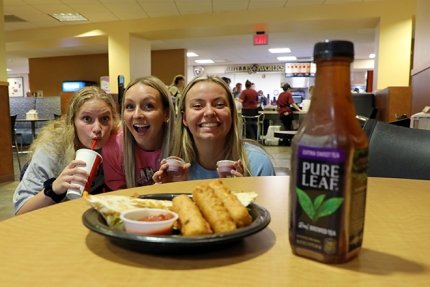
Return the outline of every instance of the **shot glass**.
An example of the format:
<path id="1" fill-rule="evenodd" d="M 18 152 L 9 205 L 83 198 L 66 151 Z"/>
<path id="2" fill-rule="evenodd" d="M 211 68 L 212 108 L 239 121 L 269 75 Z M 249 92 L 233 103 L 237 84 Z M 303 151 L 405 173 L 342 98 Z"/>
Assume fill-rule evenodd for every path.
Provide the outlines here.
<path id="1" fill-rule="evenodd" d="M 184 172 L 183 167 L 183 166 L 185 163 L 186 162 L 182 159 L 178 157 L 174 156 L 171 156 L 165 159 L 168 165 L 167 172 L 168 180 L 171 181 L 175 181 L 177 178 L 182 176 Z"/>
<path id="2" fill-rule="evenodd" d="M 235 165 L 235 161 L 229 160 L 221 160 L 217 162 L 217 167 L 218 173 L 221 178 L 232 177 L 234 176 L 231 173 L 232 170 L 235 170 L 234 163 Z"/>
<path id="3" fill-rule="evenodd" d="M 72 182 L 72 184 L 76 184 L 80 185 L 80 189 L 69 188 L 65 196 L 69 199 L 75 199 L 81 197 L 84 190 L 89 191 L 91 187 L 92 182 L 99 166 L 102 162 L 102 156 L 94 150 L 88 149 L 79 149 L 76 153 L 75 159 L 82 160 L 86 162 L 86 166 L 81 168 L 89 172 L 89 176 L 85 185 L 84 185 L 79 182 Z"/>

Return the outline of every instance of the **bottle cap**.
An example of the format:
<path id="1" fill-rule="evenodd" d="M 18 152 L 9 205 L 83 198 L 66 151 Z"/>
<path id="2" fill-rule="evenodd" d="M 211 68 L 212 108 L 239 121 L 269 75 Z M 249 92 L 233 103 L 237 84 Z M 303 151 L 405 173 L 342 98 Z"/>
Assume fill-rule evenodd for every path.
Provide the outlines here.
<path id="1" fill-rule="evenodd" d="M 327 40 L 320 42 L 316 43 L 314 47 L 314 60 L 323 59 L 328 59 L 334 57 L 345 57 L 353 59 L 354 57 L 354 47 L 353 43 L 349 41 L 339 40 Z"/>

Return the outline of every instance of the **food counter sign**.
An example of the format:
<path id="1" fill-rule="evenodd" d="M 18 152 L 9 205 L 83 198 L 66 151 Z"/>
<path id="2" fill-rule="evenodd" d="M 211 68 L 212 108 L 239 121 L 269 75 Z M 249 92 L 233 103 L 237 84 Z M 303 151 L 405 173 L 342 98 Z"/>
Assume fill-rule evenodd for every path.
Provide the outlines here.
<path id="1" fill-rule="evenodd" d="M 232 65 L 227 67 L 226 72 L 227 73 L 246 72 L 250 73 L 265 72 L 284 72 L 285 70 L 285 65 L 281 64 L 270 64 L 262 65 L 256 64 L 252 64 L 250 65 Z"/>

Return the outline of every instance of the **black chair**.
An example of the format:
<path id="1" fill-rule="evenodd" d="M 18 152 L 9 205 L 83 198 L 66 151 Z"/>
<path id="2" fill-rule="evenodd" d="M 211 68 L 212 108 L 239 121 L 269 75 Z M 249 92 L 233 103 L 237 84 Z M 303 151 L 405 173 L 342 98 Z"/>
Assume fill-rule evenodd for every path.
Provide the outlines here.
<path id="1" fill-rule="evenodd" d="M 11 131 L 12 147 L 14 151 L 16 154 L 19 170 L 21 170 L 21 166 L 19 154 L 18 143 L 17 145 L 16 135 L 15 126 L 17 115 L 12 115 L 10 116 L 11 120 Z"/>
<path id="2" fill-rule="evenodd" d="M 364 130 L 368 136 L 369 140 L 369 160 L 368 175 L 375 177 L 403 178 L 414 179 L 421 179 L 430 180 L 430 131 L 426 130 L 409 128 L 378 121 L 370 118 L 364 125 Z"/>
<path id="3" fill-rule="evenodd" d="M 409 118 L 401 118 L 399 119 L 398 119 L 394 121 L 390 122 L 390 124 L 395 125 L 406 127 L 410 127 L 410 125 L 411 119 Z"/>
<path id="4" fill-rule="evenodd" d="M 353 93 L 352 96 L 352 101 L 356 111 L 356 116 L 361 116 L 372 119 L 376 118 L 377 113 L 377 109 L 375 105 L 375 95 L 371 93 L 361 93 L 357 94 Z"/>

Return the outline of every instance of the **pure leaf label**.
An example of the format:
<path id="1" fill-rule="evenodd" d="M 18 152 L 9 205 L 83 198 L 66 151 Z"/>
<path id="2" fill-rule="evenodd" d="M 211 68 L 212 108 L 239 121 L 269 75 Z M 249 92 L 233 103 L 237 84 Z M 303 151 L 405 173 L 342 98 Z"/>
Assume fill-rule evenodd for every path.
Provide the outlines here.
<path id="1" fill-rule="evenodd" d="M 319 218 L 333 214 L 342 204 L 344 199 L 340 197 L 334 197 L 327 200 L 322 204 L 320 209 L 318 211 L 317 215 L 317 219 Z"/>
<path id="2" fill-rule="evenodd" d="M 315 209 L 311 199 L 304 191 L 298 188 L 297 187 L 296 191 L 298 199 L 300 205 L 304 211 L 312 221 L 314 221 L 315 215 Z"/>
<path id="3" fill-rule="evenodd" d="M 325 197 L 325 194 L 322 194 L 316 197 L 313 205 L 314 205 L 315 210 L 318 210 L 323 202 Z"/>
<path id="4" fill-rule="evenodd" d="M 296 187 L 296 192 L 299 204 L 308 217 L 315 223 L 319 219 L 323 217 L 328 216 L 332 214 L 338 210 L 342 204 L 344 200 L 342 197 L 333 197 L 325 200 L 325 194 L 322 194 L 316 197 L 314 201 L 310 198 L 308 194 L 301 189 Z"/>

